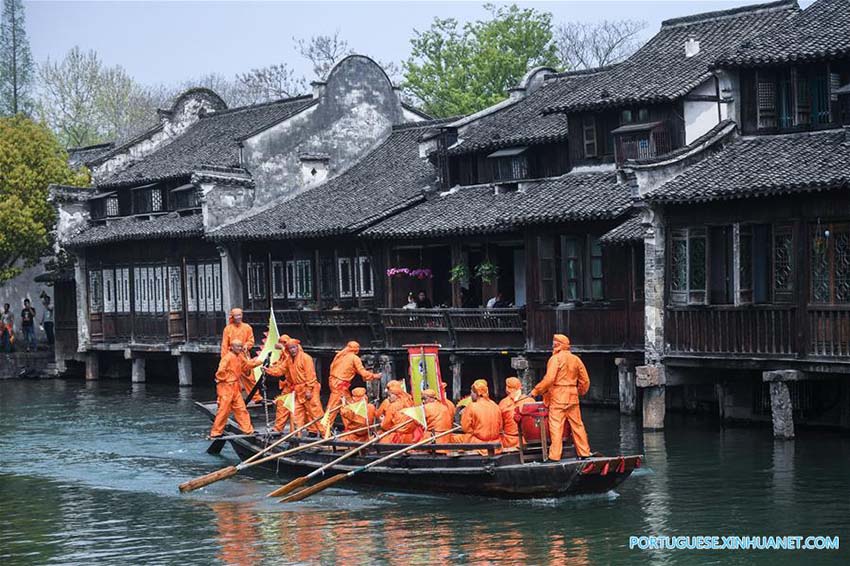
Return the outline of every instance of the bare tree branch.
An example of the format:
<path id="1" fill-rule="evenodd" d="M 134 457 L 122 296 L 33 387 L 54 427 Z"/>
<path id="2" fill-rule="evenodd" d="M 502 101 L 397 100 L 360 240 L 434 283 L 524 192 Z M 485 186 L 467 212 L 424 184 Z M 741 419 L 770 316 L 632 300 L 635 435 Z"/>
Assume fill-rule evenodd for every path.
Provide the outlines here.
<path id="1" fill-rule="evenodd" d="M 299 53 L 312 63 L 315 76 L 320 80 L 325 80 L 328 73 L 335 63 L 354 52 L 350 48 L 347 41 L 341 37 L 338 29 L 333 35 L 319 35 L 304 39 L 293 38 Z"/>
<path id="2" fill-rule="evenodd" d="M 646 28 L 646 22 L 631 20 L 603 20 L 599 22 L 565 22 L 559 25 L 554 34 L 558 55 L 564 68 L 568 70 L 576 70 L 592 68 L 617 63 L 629 57 L 642 43 L 638 35 Z"/>

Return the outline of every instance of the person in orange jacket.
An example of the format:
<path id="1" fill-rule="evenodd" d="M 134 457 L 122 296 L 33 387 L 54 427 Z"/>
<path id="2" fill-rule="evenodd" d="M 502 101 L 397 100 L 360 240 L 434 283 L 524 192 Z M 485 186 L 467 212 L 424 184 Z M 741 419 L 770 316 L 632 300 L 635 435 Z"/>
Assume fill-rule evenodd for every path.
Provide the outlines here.
<path id="1" fill-rule="evenodd" d="M 291 339 L 286 346 L 287 354 L 283 355 L 287 361 L 285 368 L 287 378 L 295 393 L 295 421 L 296 427 L 301 427 L 310 421 L 321 417 L 324 411 L 321 403 L 320 396 L 321 385 L 317 378 L 313 358 L 304 352 L 298 339 Z M 321 434 L 320 426 L 317 422 L 310 426 L 308 430 Z"/>
<path id="2" fill-rule="evenodd" d="M 210 434 L 211 438 L 221 436 L 224 431 L 229 416 L 232 412 L 239 427 L 245 434 L 253 434 L 254 430 L 244 401 L 241 394 L 239 381 L 242 374 L 262 364 L 262 360 L 258 358 L 249 359 L 244 355 L 242 342 L 238 339 L 230 340 L 230 349 L 222 358 L 215 375 L 217 395 L 217 411 Z"/>
<path id="3" fill-rule="evenodd" d="M 340 410 L 340 414 L 344 424 L 344 429 L 346 432 L 362 428 L 370 425 L 376 422 L 376 410 L 373 404 L 369 403 L 366 397 L 366 388 L 358 387 L 352 390 L 350 403 Z M 345 440 L 360 442 L 365 442 L 369 440 L 369 431 L 364 431 L 354 434 L 344 434 L 342 439 Z M 367 415 L 365 418 L 352 410 L 351 405 L 361 401 L 365 401 L 367 411 Z"/>
<path id="4" fill-rule="evenodd" d="M 329 379 L 330 395 L 327 406 L 330 410 L 341 405 L 344 399 L 347 403 L 351 398 L 350 386 L 355 375 L 360 375 L 366 382 L 381 378 L 381 374 L 371 372 L 364 367 L 362 361 L 358 355 L 360 347 L 359 343 L 351 340 L 344 348 L 338 351 L 331 363 Z M 333 423 L 337 411 L 333 411 L 329 418 L 329 423 Z"/>
<path id="5" fill-rule="evenodd" d="M 502 426 L 502 418 L 498 405 L 489 398 L 489 388 L 485 380 L 479 379 L 474 382 L 471 389 L 471 401 L 462 413 L 461 418 L 462 433 L 450 435 L 450 442 L 463 444 L 495 442 L 500 441 Z M 487 451 L 479 451 L 481 455 L 486 455 Z"/>
<path id="6" fill-rule="evenodd" d="M 415 421 L 400 411 L 414 405 L 412 396 L 403 390 L 400 382 L 393 380 L 387 383 L 388 401 L 385 407 L 381 427 L 384 432 L 404 422 L 409 421 L 407 425 L 402 427 L 394 433 L 381 439 L 381 443 L 392 443 L 403 444 L 415 441 L 417 433 L 421 433 L 421 426 Z"/>
<path id="7" fill-rule="evenodd" d="M 243 346 L 243 353 L 247 357 L 254 345 L 254 336 L 252 327 L 248 324 L 243 322 L 243 311 L 239 308 L 232 308 L 229 315 L 229 320 L 223 331 L 221 346 L 221 355 L 223 358 L 230 349 L 232 341 L 237 340 L 241 342 Z M 252 390 L 256 382 L 252 371 L 247 371 L 244 375 L 240 376 L 240 382 L 246 394 Z M 250 401 L 258 402 L 262 400 L 261 396 L 258 391 Z"/>
<path id="8" fill-rule="evenodd" d="M 289 410 L 285 408 L 283 403 L 285 395 L 289 394 L 293 390 L 292 386 L 287 378 L 287 356 L 285 352 L 271 366 L 266 369 L 266 376 L 278 377 L 278 383 L 280 392 L 279 396 L 275 398 L 275 420 L 274 431 L 281 432 L 284 430 L 287 420 L 293 420 Z M 284 334 L 279 338 L 278 342 L 274 347 L 279 350 L 285 350 L 287 344 L 291 339 L 288 335 Z M 291 426 L 290 431 L 295 429 Z M 291 421 L 289 425 L 294 425 Z"/>
<path id="9" fill-rule="evenodd" d="M 437 433 L 447 431 L 453 427 L 453 416 L 448 406 L 439 400 L 436 392 L 432 389 L 426 389 L 422 391 L 423 405 L 428 432 Z"/>
<path id="10" fill-rule="evenodd" d="M 532 398 L 543 394 L 543 401 L 548 410 L 548 419 L 550 439 L 548 459 L 556 461 L 561 459 L 563 442 L 564 422 L 568 421 L 571 429 L 574 446 L 578 457 L 587 458 L 591 453 L 585 428 L 581 416 L 578 398 L 586 394 L 590 385 L 588 373 L 581 359 L 571 353 L 569 338 L 562 334 L 555 334 L 553 338 L 553 353 L 548 362 L 546 372 L 543 378 L 534 388 L 531 393 Z"/>
<path id="11" fill-rule="evenodd" d="M 509 449 L 516 448 L 519 444 L 519 430 L 518 423 L 515 418 L 517 408 L 529 402 L 534 402 L 531 397 L 523 395 L 520 379 L 514 377 L 508 377 L 505 382 L 506 386 L 506 397 L 500 401 L 499 406 L 502 418 L 502 435 L 501 439 L 503 447 Z"/>

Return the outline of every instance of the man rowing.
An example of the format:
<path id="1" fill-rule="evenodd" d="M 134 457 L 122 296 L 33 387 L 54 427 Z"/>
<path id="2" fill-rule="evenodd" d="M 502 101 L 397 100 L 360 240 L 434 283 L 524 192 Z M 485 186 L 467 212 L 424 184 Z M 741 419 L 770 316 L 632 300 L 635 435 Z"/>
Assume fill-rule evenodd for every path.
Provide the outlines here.
<path id="1" fill-rule="evenodd" d="M 228 323 L 225 327 L 222 335 L 221 350 L 221 357 L 224 358 L 227 352 L 230 351 L 230 346 L 233 341 L 239 341 L 242 345 L 242 350 L 246 358 L 250 352 L 254 345 L 254 336 L 252 327 L 248 324 L 243 322 L 243 311 L 239 308 L 234 308 L 230 311 Z M 252 371 L 248 370 L 244 374 L 239 376 L 239 380 L 246 394 L 253 389 L 255 382 Z M 258 402 L 262 400 L 261 396 L 258 391 L 250 401 Z"/>
<path id="2" fill-rule="evenodd" d="M 424 415 L 425 413 L 427 431 L 434 434 L 450 430 L 453 426 L 453 415 L 448 406 L 439 400 L 436 392 L 432 389 L 426 389 L 422 391 Z"/>
<path id="3" fill-rule="evenodd" d="M 554 334 L 553 339 L 553 353 L 548 362 L 545 375 L 532 391 L 531 396 L 543 395 L 543 401 L 548 410 L 548 420 L 550 439 L 548 458 L 554 461 L 560 460 L 562 455 L 563 434 L 565 421 L 569 421 L 576 453 L 579 458 L 587 458 L 591 454 L 586 432 L 582 421 L 579 404 L 579 397 L 586 394 L 590 385 L 588 373 L 582 361 L 570 351 L 570 341 L 564 334 Z"/>
<path id="4" fill-rule="evenodd" d="M 210 434 L 213 438 L 221 436 L 225 429 L 229 415 L 233 414 L 239 428 L 246 434 L 254 434 L 254 429 L 240 390 L 240 379 L 243 374 L 262 364 L 260 357 L 248 359 L 243 352 L 243 343 L 238 339 L 230 339 L 229 344 L 229 349 L 222 357 L 215 376 L 217 395 L 217 411 Z"/>
<path id="5" fill-rule="evenodd" d="M 266 371 L 266 376 L 277 377 L 280 392 L 279 396 L 275 398 L 275 419 L 274 430 L 278 432 L 282 432 L 287 421 L 294 419 L 284 404 L 285 396 L 292 392 L 293 388 L 287 375 L 288 359 L 287 353 L 283 353 Z M 274 347 L 279 350 L 285 350 L 286 346 L 291 339 L 288 335 L 285 334 L 279 337 L 278 343 Z"/>
<path id="6" fill-rule="evenodd" d="M 402 412 L 402 409 L 414 406 L 412 396 L 404 391 L 399 381 L 392 380 L 387 383 L 388 402 L 384 406 L 383 416 L 381 427 L 383 431 L 388 431 L 394 427 L 408 421 L 407 425 L 402 427 L 394 433 L 381 439 L 381 443 L 390 443 L 403 444 L 415 442 L 416 432 L 422 430 L 417 423 Z"/>
<path id="7" fill-rule="evenodd" d="M 342 407 L 340 414 L 344 424 L 344 428 L 345 432 L 361 429 L 376 422 L 376 410 L 373 404 L 369 403 L 366 394 L 366 388 L 358 387 L 351 390 L 351 396 L 350 403 Z M 361 432 L 343 435 L 341 439 L 349 441 L 364 442 L 369 441 L 369 431 L 362 431 Z M 365 416 L 358 411 L 358 407 L 365 407 Z"/>
<path id="8" fill-rule="evenodd" d="M 286 375 L 295 393 L 295 425 L 300 427 L 312 420 L 320 418 L 324 412 L 320 398 L 321 385 L 317 377 L 313 357 L 304 352 L 298 339 L 292 339 L 287 342 L 285 357 L 287 361 L 285 368 Z M 321 433 L 319 425 L 317 421 L 309 428 L 312 432 Z"/>

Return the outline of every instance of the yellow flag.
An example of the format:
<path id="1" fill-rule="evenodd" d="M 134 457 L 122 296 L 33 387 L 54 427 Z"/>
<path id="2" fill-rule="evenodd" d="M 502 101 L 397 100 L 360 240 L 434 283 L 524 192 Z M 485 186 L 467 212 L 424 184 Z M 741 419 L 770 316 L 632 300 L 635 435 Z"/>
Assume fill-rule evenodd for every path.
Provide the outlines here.
<path id="1" fill-rule="evenodd" d="M 424 427 L 427 427 L 427 423 L 423 405 L 419 405 L 412 407 L 407 408 L 400 410 L 403 414 L 411 418 L 419 423 Z"/>
<path id="2" fill-rule="evenodd" d="M 278 342 L 279 338 L 279 333 L 274 311 L 270 309 L 268 327 L 261 351 L 258 355 L 264 362 L 268 353 L 271 353 L 271 362 L 274 363 L 280 358 L 282 351 L 275 348 L 275 346 Z M 262 366 L 254 368 L 253 373 L 255 381 L 261 377 L 262 373 Z"/>
<path id="3" fill-rule="evenodd" d="M 320 426 L 324 432 L 324 438 L 329 438 L 331 435 L 331 427 L 335 418 L 331 419 L 330 407 L 328 407 L 323 416 L 320 422 Z M 334 412 L 334 417 L 336 416 Z"/>
<path id="4" fill-rule="evenodd" d="M 283 395 L 278 396 L 275 400 L 282 400 L 283 407 L 290 412 L 294 414 L 295 410 L 295 392 L 290 392 L 290 393 Z"/>
<path id="5" fill-rule="evenodd" d="M 365 400 L 361 400 L 355 403 L 346 406 L 355 414 L 367 420 L 368 416 L 367 404 Z"/>
<path id="6" fill-rule="evenodd" d="M 465 407 L 469 405 L 471 401 L 471 397 L 467 396 L 457 402 L 457 408 Z"/>

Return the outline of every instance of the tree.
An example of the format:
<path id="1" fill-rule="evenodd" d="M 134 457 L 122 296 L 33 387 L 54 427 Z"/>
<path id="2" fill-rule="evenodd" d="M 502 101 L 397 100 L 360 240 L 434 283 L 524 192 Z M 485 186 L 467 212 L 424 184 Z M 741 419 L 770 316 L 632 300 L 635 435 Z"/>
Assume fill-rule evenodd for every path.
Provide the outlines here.
<path id="1" fill-rule="evenodd" d="M 243 100 L 242 104 L 250 104 L 298 96 L 308 91 L 306 82 L 303 78 L 294 76 L 296 72 L 285 63 L 254 69 L 236 76 L 236 82 L 240 89 Z"/>
<path id="2" fill-rule="evenodd" d="M 558 26 L 555 35 L 555 43 L 562 68 L 573 70 L 588 69 L 617 63 L 629 57 L 641 44 L 638 34 L 646 28 L 646 21 L 622 20 L 616 21 L 605 20 L 598 22 L 566 22 Z"/>
<path id="3" fill-rule="evenodd" d="M 48 185 L 52 183 L 62 184 L 85 185 L 89 183 L 88 171 L 72 171 L 67 163 L 68 155 L 47 127 L 19 114 L 11 117 L 0 118 L 0 227 L 0 282 L 13 278 L 21 272 L 21 264 L 31 266 L 49 249 L 50 239 L 49 235 L 55 219 L 55 213 L 51 204 L 47 202 Z"/>
<path id="4" fill-rule="evenodd" d="M 507 89 L 517 84 L 529 69 L 540 65 L 553 66 L 557 65 L 557 55 L 552 36 L 551 14 L 531 9 L 521 9 L 514 5 L 498 7 L 487 4 L 490 19 L 468 23 L 460 29 L 455 19 L 435 19 L 430 28 L 423 32 L 415 31 L 410 58 L 404 64 L 405 82 L 403 86 L 420 102 L 424 111 L 435 116 L 447 116 L 471 113 L 493 104 L 503 99 Z"/>
<path id="5" fill-rule="evenodd" d="M 309 40 L 293 38 L 299 53 L 312 63 L 315 76 L 320 80 L 325 80 L 332 67 L 340 60 L 353 53 L 346 40 L 340 37 L 338 29 L 333 35 L 322 35 L 312 36 Z"/>
<path id="6" fill-rule="evenodd" d="M 134 81 L 121 66 L 115 66 L 110 68 L 102 69 L 99 75 L 95 93 L 94 106 L 98 130 L 98 137 L 103 140 L 120 141 L 128 139 L 152 126 L 157 118 L 155 112 L 162 100 L 153 89 L 146 89 Z"/>
<path id="7" fill-rule="evenodd" d="M 48 59 L 39 69 L 41 92 L 39 103 L 39 115 L 56 133 L 61 143 L 68 147 L 83 146 L 97 143 L 104 140 L 100 130 L 100 119 L 97 106 L 102 66 L 97 54 L 93 51 L 84 52 L 75 45 L 60 62 Z"/>
<path id="8" fill-rule="evenodd" d="M 0 20 L 0 114 L 16 114 L 20 112 L 28 112 L 32 106 L 31 91 L 34 72 L 34 65 L 25 29 L 25 17 L 22 0 L 4 0 L 2 16 Z"/>

